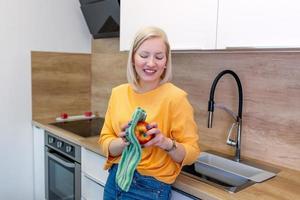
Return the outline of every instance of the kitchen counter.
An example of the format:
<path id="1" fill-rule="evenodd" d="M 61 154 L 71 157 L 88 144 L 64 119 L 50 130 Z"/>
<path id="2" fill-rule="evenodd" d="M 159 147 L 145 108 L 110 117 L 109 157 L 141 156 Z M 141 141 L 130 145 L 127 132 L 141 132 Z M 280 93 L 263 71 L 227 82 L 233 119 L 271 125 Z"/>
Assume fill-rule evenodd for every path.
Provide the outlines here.
<path id="1" fill-rule="evenodd" d="M 258 183 L 251 186 L 236 193 L 230 193 L 218 188 L 214 187 L 203 182 L 198 181 L 187 176 L 183 174 L 179 175 L 176 181 L 173 185 L 176 188 L 199 198 L 206 200 L 251 200 L 255 199 L 274 200 L 293 200 L 300 199 L 300 194 L 299 190 L 300 186 L 300 171 L 290 169 L 276 166 L 280 171 L 277 176 L 269 180 L 262 183 Z M 54 121 L 54 119 L 47 119 L 43 120 L 33 120 L 33 125 L 37 126 L 81 146 L 98 154 L 105 156 L 101 151 L 97 143 L 99 136 L 84 138 L 67 131 L 60 129 L 52 125 L 49 125 L 49 123 Z"/>

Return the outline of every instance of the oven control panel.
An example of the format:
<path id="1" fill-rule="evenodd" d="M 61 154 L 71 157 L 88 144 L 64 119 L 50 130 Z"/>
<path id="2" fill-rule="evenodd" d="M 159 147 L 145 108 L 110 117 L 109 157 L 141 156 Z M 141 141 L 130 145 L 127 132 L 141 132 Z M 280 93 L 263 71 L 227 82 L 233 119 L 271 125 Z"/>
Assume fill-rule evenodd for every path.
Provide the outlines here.
<path id="1" fill-rule="evenodd" d="M 78 160 L 75 158 L 79 158 L 79 161 L 77 162 L 80 162 L 80 146 L 77 145 L 71 142 L 59 137 L 48 132 L 46 132 L 45 139 L 45 144 L 52 149 L 53 149 L 73 159 Z"/>

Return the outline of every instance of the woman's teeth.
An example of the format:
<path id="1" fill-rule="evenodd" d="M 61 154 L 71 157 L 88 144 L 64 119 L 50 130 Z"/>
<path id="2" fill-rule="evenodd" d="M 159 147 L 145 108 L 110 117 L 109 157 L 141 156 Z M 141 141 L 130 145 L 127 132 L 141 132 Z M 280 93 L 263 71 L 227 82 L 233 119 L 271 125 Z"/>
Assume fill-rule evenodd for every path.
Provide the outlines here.
<path id="1" fill-rule="evenodd" d="M 147 73 L 152 74 L 156 72 L 156 70 L 148 69 L 144 69 L 144 72 Z"/>

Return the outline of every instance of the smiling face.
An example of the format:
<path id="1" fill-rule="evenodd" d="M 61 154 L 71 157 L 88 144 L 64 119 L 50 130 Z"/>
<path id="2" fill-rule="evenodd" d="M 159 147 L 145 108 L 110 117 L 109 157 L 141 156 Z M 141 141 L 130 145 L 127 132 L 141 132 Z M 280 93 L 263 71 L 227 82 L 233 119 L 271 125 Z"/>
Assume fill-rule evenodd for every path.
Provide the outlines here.
<path id="1" fill-rule="evenodd" d="M 140 46 L 135 53 L 133 57 L 133 64 L 136 72 L 138 76 L 140 86 L 145 87 L 152 89 L 156 88 L 159 84 L 163 73 L 166 67 L 167 61 L 167 53 L 166 46 L 162 38 L 158 37 L 153 37 L 155 38 L 150 38 L 144 41 Z"/>

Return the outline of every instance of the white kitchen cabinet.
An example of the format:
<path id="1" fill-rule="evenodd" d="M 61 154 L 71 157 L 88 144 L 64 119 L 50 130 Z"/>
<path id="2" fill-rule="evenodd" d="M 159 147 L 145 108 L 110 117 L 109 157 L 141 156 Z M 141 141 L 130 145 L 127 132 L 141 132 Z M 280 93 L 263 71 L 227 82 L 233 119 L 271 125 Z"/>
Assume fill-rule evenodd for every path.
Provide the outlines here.
<path id="1" fill-rule="evenodd" d="M 300 47 L 300 26 L 298 25 L 300 18 L 300 1 L 296 0 L 279 0 L 275 1 L 271 0 L 238 0 L 240 1 L 232 0 L 219 0 L 218 28 L 217 33 L 217 47 L 218 49 L 233 47 L 248 47 L 269 48 Z"/>
<path id="2" fill-rule="evenodd" d="M 91 200 L 99 200 L 103 199 L 104 189 L 104 185 L 101 184 L 97 181 L 91 177 L 89 177 L 86 173 L 82 172 L 81 183 L 82 187 L 81 185 L 82 191 L 81 189 L 82 195 L 82 199 Z"/>
<path id="3" fill-rule="evenodd" d="M 120 35 L 120 51 L 129 50 L 136 31 L 145 26 L 157 26 L 162 28 L 168 35 L 172 50 L 215 49 L 216 47 L 216 33 L 218 0 L 190 0 L 186 1 L 178 0 L 154 0 L 150 1 L 146 0 L 121 0 Z"/>
<path id="4" fill-rule="evenodd" d="M 34 156 L 34 199 L 36 200 L 40 200 L 45 199 L 45 156 L 44 149 L 45 147 L 44 138 L 45 130 L 36 126 L 33 126 L 33 146 L 34 152 L 33 150 Z"/>
<path id="5" fill-rule="evenodd" d="M 106 158 L 102 156 L 84 148 L 81 148 L 81 166 L 82 176 L 81 185 L 82 199 L 93 200 L 98 200 L 103 199 L 103 196 L 104 188 L 108 175 L 108 171 L 103 169 L 104 164 L 106 160 Z"/>

